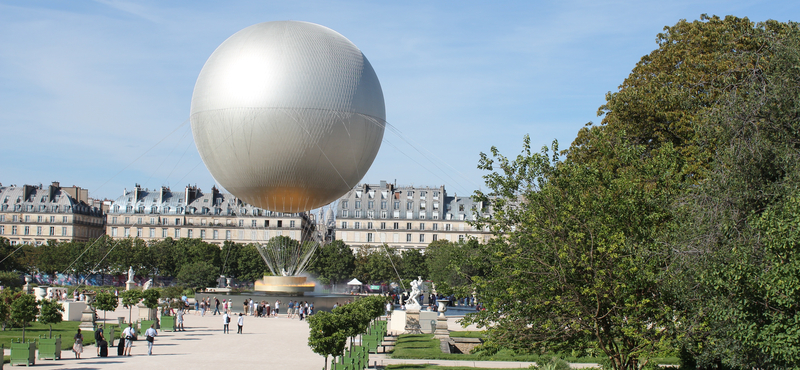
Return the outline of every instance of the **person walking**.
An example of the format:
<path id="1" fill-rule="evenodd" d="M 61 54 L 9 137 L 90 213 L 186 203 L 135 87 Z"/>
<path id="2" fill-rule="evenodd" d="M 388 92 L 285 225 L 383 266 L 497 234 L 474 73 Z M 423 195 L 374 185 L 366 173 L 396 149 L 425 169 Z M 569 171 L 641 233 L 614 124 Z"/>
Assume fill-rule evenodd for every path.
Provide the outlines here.
<path id="1" fill-rule="evenodd" d="M 100 357 L 101 352 L 101 348 L 105 343 L 103 331 L 103 325 L 99 325 L 97 330 L 94 331 L 94 334 L 95 344 L 97 348 L 97 356 Z"/>
<path id="2" fill-rule="evenodd" d="M 229 330 L 230 316 L 229 316 L 226 311 L 223 315 L 223 333 L 226 334 L 230 331 Z"/>
<path id="3" fill-rule="evenodd" d="M 77 330 L 76 336 L 75 334 L 74 339 L 73 351 L 75 354 L 75 358 L 80 360 L 80 356 L 83 351 L 83 336 L 79 327 Z"/>
<path id="4" fill-rule="evenodd" d="M 237 321 L 238 329 L 237 333 L 239 334 L 242 334 L 243 332 L 243 328 L 244 318 L 242 314 L 243 313 L 239 313 L 238 322 Z"/>
<path id="5" fill-rule="evenodd" d="M 183 308 L 179 308 L 176 313 L 176 331 L 185 331 L 184 324 L 184 310 Z"/>
<path id="6" fill-rule="evenodd" d="M 128 327 L 122 332 L 122 336 L 125 342 L 125 348 L 122 356 L 128 355 L 126 356 L 131 356 L 131 351 L 133 340 L 135 336 L 135 331 L 133 328 L 131 323 L 129 323 Z"/>
<path id="7" fill-rule="evenodd" d="M 215 304 L 215 309 L 213 313 L 213 315 L 220 313 L 219 307 L 220 305 L 220 300 L 215 297 L 214 296 Z"/>
<path id="8" fill-rule="evenodd" d="M 273 311 L 275 317 L 278 317 L 279 313 L 280 305 L 280 300 L 276 300 Z"/>
<path id="9" fill-rule="evenodd" d="M 148 347 L 148 355 L 152 355 L 152 350 L 154 343 L 154 339 L 158 334 L 154 327 L 155 325 L 156 324 L 151 324 L 150 328 L 146 329 L 145 335 Z"/>

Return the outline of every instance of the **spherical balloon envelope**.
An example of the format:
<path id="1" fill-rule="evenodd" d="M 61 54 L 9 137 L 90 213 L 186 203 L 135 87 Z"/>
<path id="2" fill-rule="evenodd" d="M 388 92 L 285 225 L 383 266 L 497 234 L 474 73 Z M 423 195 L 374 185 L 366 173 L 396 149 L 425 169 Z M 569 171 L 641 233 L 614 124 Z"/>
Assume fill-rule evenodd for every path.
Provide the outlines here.
<path id="1" fill-rule="evenodd" d="M 191 122 L 194 139 L 202 159 L 216 181 L 228 191 L 250 204 L 276 212 L 299 212 L 321 207 L 337 199 L 360 181 L 373 162 L 382 142 L 385 125 L 385 107 L 380 83 L 369 62 L 355 45 L 340 34 L 323 26 L 304 22 L 284 21 L 258 24 L 237 32 L 217 48 L 203 67 L 194 89 L 191 108 Z"/>

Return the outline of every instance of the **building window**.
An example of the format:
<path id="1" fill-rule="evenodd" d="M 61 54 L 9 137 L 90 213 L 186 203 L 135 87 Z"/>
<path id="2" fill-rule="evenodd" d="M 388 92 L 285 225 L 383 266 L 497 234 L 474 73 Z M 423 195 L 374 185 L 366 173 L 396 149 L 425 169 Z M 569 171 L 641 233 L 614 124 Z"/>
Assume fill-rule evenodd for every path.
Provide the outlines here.
<path id="1" fill-rule="evenodd" d="M 355 218 L 361 218 L 362 216 L 361 210 L 356 210 L 355 213 Z"/>
<path id="2" fill-rule="evenodd" d="M 251 222 L 251 226 L 252 228 L 256 228 L 257 226 L 257 222 L 256 220 L 252 220 Z M 255 238 L 256 237 L 252 238 L 255 239 Z"/>
<path id="3" fill-rule="evenodd" d="M 413 210 L 413 202 L 407 202 L 406 207 L 407 210 Z"/>
<path id="4" fill-rule="evenodd" d="M 269 220 L 265 220 L 264 222 L 264 226 L 265 228 L 270 226 L 270 222 Z"/>
<path id="5" fill-rule="evenodd" d="M 2 225 L 0 225 L 0 235 L 4 235 L 4 226 Z"/>
<path id="6" fill-rule="evenodd" d="M 360 209 L 361 207 L 361 201 L 355 201 L 355 209 Z"/>
<path id="7" fill-rule="evenodd" d="M 380 229 L 383 230 L 386 228 L 386 224 L 385 222 L 381 222 L 380 225 Z"/>
<path id="8" fill-rule="evenodd" d="M 30 222 L 30 217 L 29 215 L 25 215 L 25 222 Z"/>
<path id="9" fill-rule="evenodd" d="M 361 223 L 359 222 L 355 222 L 354 224 L 354 228 L 356 229 L 360 229 L 361 225 Z"/>
<path id="10" fill-rule="evenodd" d="M 11 235 L 17 235 L 17 226 L 12 226 Z"/>
<path id="11" fill-rule="evenodd" d="M 397 210 L 398 209 L 400 208 L 400 203 L 399 201 L 395 201 L 394 204 L 393 209 Z"/>
<path id="12" fill-rule="evenodd" d="M 295 228 L 295 222 L 294 220 L 290 220 L 290 228 Z"/>
<path id="13" fill-rule="evenodd" d="M 143 232 L 142 228 L 137 228 L 137 232 L 136 237 L 141 237 L 143 236 Z"/>
<path id="14" fill-rule="evenodd" d="M 55 236 L 55 227 L 51 227 L 53 226 L 49 227 L 49 235 L 51 236 Z M 1 232 L 0 232 L 1 235 L 3 233 Z"/>
<path id="15" fill-rule="evenodd" d="M 205 239 L 206 237 L 206 230 L 201 230 L 200 233 L 200 237 L 201 239 Z"/>
<path id="16" fill-rule="evenodd" d="M 50 223 L 55 223 L 55 216 L 50 216 Z"/>
<path id="17" fill-rule="evenodd" d="M 397 243 L 398 241 L 399 243 L 399 234 L 397 233 L 393 233 L 393 242 Z"/>
<path id="18" fill-rule="evenodd" d="M 117 224 L 118 222 L 118 218 L 116 217 L 112 217 L 112 224 Z"/>
<path id="19" fill-rule="evenodd" d="M 420 234 L 419 237 L 419 241 L 420 243 L 424 243 L 425 241 L 425 234 Z"/>
<path id="20" fill-rule="evenodd" d="M 433 234 L 432 239 L 432 241 L 437 241 L 438 239 L 438 234 Z"/>
<path id="21" fill-rule="evenodd" d="M 451 229 L 451 224 L 445 224 L 445 231 L 450 231 Z"/>
<path id="22" fill-rule="evenodd" d="M 343 221 L 341 223 L 341 228 L 343 229 L 347 229 L 347 222 Z"/>
<path id="23" fill-rule="evenodd" d="M 373 242 L 373 233 L 367 233 L 367 242 Z"/>
<path id="24" fill-rule="evenodd" d="M 464 241 L 464 235 L 459 235 L 458 238 L 459 241 L 462 242 Z"/>
<path id="25" fill-rule="evenodd" d="M 244 227 L 244 220 L 239 220 L 238 222 L 238 226 L 240 227 Z"/>
<path id="26" fill-rule="evenodd" d="M 438 199 L 439 197 L 439 192 L 437 191 L 433 191 L 433 199 Z"/>
<path id="27" fill-rule="evenodd" d="M 387 211 L 383 210 L 382 212 L 381 210 L 381 217 L 382 219 L 386 219 L 387 217 Z"/>
<path id="28" fill-rule="evenodd" d="M 168 230 L 167 228 L 163 228 L 162 231 L 162 238 L 167 238 L 168 236 Z"/>
<path id="29" fill-rule="evenodd" d="M 425 225 L 424 223 L 420 223 L 419 226 L 419 230 L 425 230 Z"/>
<path id="30" fill-rule="evenodd" d="M 213 230 L 213 239 L 215 239 L 215 240 L 219 238 L 219 235 L 218 230 Z"/>
<path id="31" fill-rule="evenodd" d="M 368 209 L 370 209 L 374 208 L 374 201 L 368 201 Z"/>
<path id="32" fill-rule="evenodd" d="M 277 226 L 278 228 L 282 227 L 282 220 L 278 220 L 277 222 Z"/>
<path id="33" fill-rule="evenodd" d="M 347 232 L 343 232 L 345 231 L 339 233 L 340 235 L 340 240 L 345 241 L 347 241 Z"/>
<path id="34" fill-rule="evenodd" d="M 156 230 L 155 228 L 150 228 L 149 231 L 149 237 L 151 238 L 155 238 Z"/>
<path id="35" fill-rule="evenodd" d="M 343 200 L 341 203 L 341 207 L 344 208 L 348 208 L 348 202 L 347 200 Z"/>
<path id="36" fill-rule="evenodd" d="M 434 223 L 432 226 L 432 230 L 434 230 L 434 231 L 438 230 L 438 223 Z"/>
<path id="37" fill-rule="evenodd" d="M 193 236 L 193 230 L 191 229 L 190 228 L 187 232 L 187 236 L 188 238 L 192 238 Z M 177 228 L 176 230 L 178 230 Z"/>
<path id="38" fill-rule="evenodd" d="M 176 239 L 180 239 L 180 230 L 179 228 L 175 228 L 174 231 L 174 238 Z"/>
<path id="39" fill-rule="evenodd" d="M 179 226 L 180 224 L 181 226 L 181 219 L 179 218 L 175 218 L 175 225 Z"/>
<path id="40" fill-rule="evenodd" d="M 393 225 L 393 229 L 397 230 L 398 228 L 399 230 L 399 224 L 398 222 L 394 222 Z"/>
<path id="41" fill-rule="evenodd" d="M 407 235 L 406 233 L 406 242 L 411 242 L 412 240 L 412 234 L 408 233 Z"/>
<path id="42" fill-rule="evenodd" d="M 341 211 L 342 217 L 346 217 L 344 218 L 348 217 L 348 212 L 347 210 L 343 210 Z"/>
<path id="43" fill-rule="evenodd" d="M 125 224 L 130 224 L 130 217 L 125 217 Z M 66 220 L 66 216 L 63 221 L 64 222 L 66 223 L 67 222 Z"/>
<path id="44" fill-rule="evenodd" d="M 230 230 L 226 230 L 226 240 L 230 240 L 231 238 L 231 232 Z"/>
<path id="45" fill-rule="evenodd" d="M 111 230 L 111 235 L 112 237 L 116 237 L 118 232 L 117 227 L 112 227 Z"/>
<path id="46" fill-rule="evenodd" d="M 37 222 L 40 223 L 42 222 L 42 216 L 37 216 Z"/>
<path id="47" fill-rule="evenodd" d="M 412 223 L 408 222 L 407 224 L 406 222 L 406 228 L 407 230 L 411 230 L 412 228 Z"/>
<path id="48" fill-rule="evenodd" d="M 394 211 L 393 212 L 393 218 L 398 219 L 399 219 L 400 215 L 400 211 L 396 210 Z"/>
<path id="49" fill-rule="evenodd" d="M 128 227 L 124 228 L 124 237 L 130 237 L 130 228 L 126 228 Z M 63 233 L 62 231 L 62 235 L 64 235 Z"/>
<path id="50" fill-rule="evenodd" d="M 156 224 L 156 219 L 153 217 L 151 217 L 150 220 L 150 224 L 152 225 Z"/>
<path id="51" fill-rule="evenodd" d="M 37 236 L 41 236 L 42 234 L 42 228 L 41 226 L 37 226 L 36 236 L 37 234 Z"/>
<path id="52" fill-rule="evenodd" d="M 372 222 L 368 222 L 367 225 L 367 229 L 371 229 L 369 230 L 373 229 L 373 224 Z"/>
<path id="53" fill-rule="evenodd" d="M 387 202 L 385 201 L 381 201 L 381 209 L 386 209 L 387 207 Z"/>
<path id="54" fill-rule="evenodd" d="M 30 230 L 29 226 L 25 226 L 24 229 L 24 235 L 29 235 L 30 231 Z"/>

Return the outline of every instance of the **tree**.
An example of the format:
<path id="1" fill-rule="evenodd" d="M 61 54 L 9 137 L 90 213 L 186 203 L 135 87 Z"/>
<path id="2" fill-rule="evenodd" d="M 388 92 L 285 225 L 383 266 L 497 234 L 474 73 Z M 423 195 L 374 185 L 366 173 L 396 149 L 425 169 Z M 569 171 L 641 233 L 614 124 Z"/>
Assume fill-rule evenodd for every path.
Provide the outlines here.
<path id="1" fill-rule="evenodd" d="M 608 131 L 607 137 L 613 136 L 635 145 L 643 145 L 649 150 L 668 143 L 680 153 L 683 160 L 682 172 L 687 181 L 694 182 L 704 178 L 717 146 L 712 138 L 697 135 L 697 127 L 703 123 L 701 117 L 712 111 L 730 86 L 735 85 L 765 60 L 752 52 L 764 49 L 764 39 L 758 35 L 769 35 L 780 38 L 796 29 L 796 24 L 771 21 L 755 24 L 746 18 L 708 16 L 704 14 L 698 20 L 691 22 L 682 20 L 673 26 L 664 28 L 664 32 L 657 35 L 658 48 L 641 59 L 617 91 L 606 96 L 606 103 L 598 109 L 598 115 L 604 116 L 601 125 L 582 128 L 569 151 L 574 161 L 581 162 L 604 161 L 604 157 L 595 148 L 594 140 L 599 136 L 589 135 L 590 131 Z M 747 57 L 736 57 L 745 53 Z"/>
<path id="2" fill-rule="evenodd" d="M 33 295 L 27 294 L 22 294 L 11 303 L 10 318 L 22 327 L 23 330 L 22 335 L 22 341 L 25 342 L 25 327 L 30 323 L 36 320 L 36 318 L 39 312 L 39 308 L 38 303 Z"/>
<path id="3" fill-rule="evenodd" d="M 455 294 L 462 296 L 471 296 L 474 278 L 486 275 L 489 269 L 489 264 L 484 253 L 484 249 L 477 240 L 471 239 L 466 241 L 454 242 L 439 240 L 431 243 L 426 250 L 427 270 L 429 271 L 428 278 L 435 284 L 437 292 L 448 295 Z"/>
<path id="4" fill-rule="evenodd" d="M 0 271 L 0 286 L 3 286 L 5 288 L 13 288 L 22 286 L 22 278 L 19 273 L 11 271 Z"/>
<path id="5" fill-rule="evenodd" d="M 401 260 L 402 264 L 401 273 L 401 277 L 407 280 L 411 280 L 415 279 L 419 276 L 429 278 L 428 268 L 426 255 L 421 253 L 419 249 L 413 249 L 409 250 L 405 250 L 401 252 Z"/>
<path id="6" fill-rule="evenodd" d="M 158 306 L 158 302 L 161 297 L 161 292 L 156 289 L 148 289 L 141 292 L 141 296 L 143 300 L 143 303 L 147 308 L 154 309 Z"/>
<path id="7" fill-rule="evenodd" d="M 198 262 L 194 262 L 181 267 L 176 278 L 182 284 L 198 289 L 202 289 L 214 285 L 217 275 L 218 269 L 210 263 L 203 261 Z"/>
<path id="8" fill-rule="evenodd" d="M 0 293 L 0 323 L 2 323 L 2 329 L 4 332 L 10 319 L 11 308 L 11 304 L 15 298 L 22 293 L 14 293 L 12 289 L 3 289 Z"/>
<path id="9" fill-rule="evenodd" d="M 338 356 L 343 356 L 347 339 L 346 328 L 346 321 L 344 315 L 322 311 L 317 313 L 306 318 L 310 329 L 309 334 L 308 344 L 314 352 L 324 356 L 325 360 L 324 369 L 327 369 L 328 361 L 328 356 L 333 356 L 332 362 Z"/>
<path id="10" fill-rule="evenodd" d="M 328 244 L 323 245 L 316 250 L 315 255 L 309 265 L 308 271 L 317 275 L 317 279 L 324 284 L 334 284 L 343 282 L 352 278 L 355 268 L 355 257 L 350 247 L 340 240 L 336 240 Z"/>
<path id="11" fill-rule="evenodd" d="M 39 320 L 42 324 L 49 325 L 49 338 L 52 338 L 52 324 L 57 324 L 63 321 L 62 312 L 63 314 L 64 310 L 63 306 L 55 299 L 43 299 L 41 302 L 41 313 L 39 316 Z"/>
<path id="12" fill-rule="evenodd" d="M 470 315 L 468 320 L 488 328 L 490 345 L 502 346 L 525 352 L 536 351 L 543 353 L 595 346 L 605 353 L 613 369 L 639 369 L 671 342 L 675 326 L 669 298 L 659 290 L 667 247 L 655 242 L 655 236 L 664 230 L 670 215 L 665 210 L 680 178 L 678 154 L 667 144 L 656 150 L 626 143 L 613 137 L 598 137 L 596 150 L 610 160 L 597 166 L 561 159 L 544 148 L 541 154 L 532 154 L 526 136 L 523 152 L 512 161 L 492 149 L 492 157 L 482 153 L 479 168 L 491 172 L 484 176 L 490 194 L 477 193 L 477 198 L 492 205 L 495 211 L 490 219 L 482 220 L 494 231 L 496 242 L 484 244 L 484 254 L 492 257 L 490 274 L 476 280 L 476 289 L 487 310 Z M 598 130 L 592 135 L 606 135 Z M 552 153 L 559 153 L 554 143 Z"/>
<path id="13" fill-rule="evenodd" d="M 139 303 L 142 299 L 141 295 L 141 291 L 133 289 L 131 290 L 127 290 L 121 293 L 122 303 L 124 308 L 129 308 L 129 323 L 131 323 L 132 317 L 132 307 Z"/>
<path id="14" fill-rule="evenodd" d="M 401 260 L 399 255 L 395 249 L 384 245 L 378 248 L 372 248 L 365 246 L 361 247 L 356 255 L 354 276 L 365 283 L 376 283 L 392 281 L 399 278 L 395 269 L 400 267 Z"/>
<path id="15" fill-rule="evenodd" d="M 97 309 L 104 311 L 104 320 L 105 322 L 106 312 L 109 311 L 115 311 L 119 304 L 119 301 L 115 295 L 111 293 L 107 292 L 99 292 L 94 299 L 93 306 Z"/>
<path id="16" fill-rule="evenodd" d="M 708 115 L 699 135 L 720 143 L 706 180 L 693 187 L 675 202 L 678 216 L 674 231 L 668 235 L 669 242 L 679 251 L 671 272 L 675 282 L 672 289 L 681 299 L 685 312 L 681 320 L 686 328 L 683 343 L 684 363 L 686 367 L 781 368 L 797 367 L 800 362 L 800 335 L 794 329 L 800 310 L 796 280 L 800 273 L 800 258 L 797 225 L 799 172 L 800 124 L 797 119 L 800 114 L 800 75 L 796 72 L 800 61 L 800 31 L 795 23 L 794 32 L 779 36 L 766 34 L 759 35 L 752 40 L 764 46 L 756 52 L 742 53 L 741 58 L 762 60 L 743 80 L 730 88 L 715 111 Z"/>

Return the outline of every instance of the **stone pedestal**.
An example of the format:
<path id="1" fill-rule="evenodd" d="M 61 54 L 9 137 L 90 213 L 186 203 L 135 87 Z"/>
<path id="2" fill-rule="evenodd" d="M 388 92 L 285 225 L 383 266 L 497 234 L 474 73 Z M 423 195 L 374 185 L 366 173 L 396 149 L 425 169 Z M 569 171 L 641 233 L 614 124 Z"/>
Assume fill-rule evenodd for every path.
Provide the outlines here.
<path id="1" fill-rule="evenodd" d="M 420 314 L 419 310 L 406 310 L 404 334 L 422 334 L 420 322 Z"/>
<path id="2" fill-rule="evenodd" d="M 152 309 L 148 308 L 143 304 L 141 303 L 137 304 L 137 305 L 139 313 L 139 320 L 155 320 L 157 316 L 157 309 Z"/>
<path id="3" fill-rule="evenodd" d="M 130 290 L 134 289 L 135 285 L 135 282 L 131 281 L 127 281 L 126 284 L 126 290 Z"/>
<path id="4" fill-rule="evenodd" d="M 447 319 L 445 315 L 445 312 L 447 309 L 448 300 L 437 300 L 439 314 L 437 318 L 435 331 L 434 332 L 434 339 L 445 339 L 449 338 L 449 332 L 448 328 Z"/>
<path id="5" fill-rule="evenodd" d="M 92 307 L 87 305 L 81 313 L 81 322 L 78 327 L 83 331 L 94 331 L 95 323 L 95 312 Z"/>

